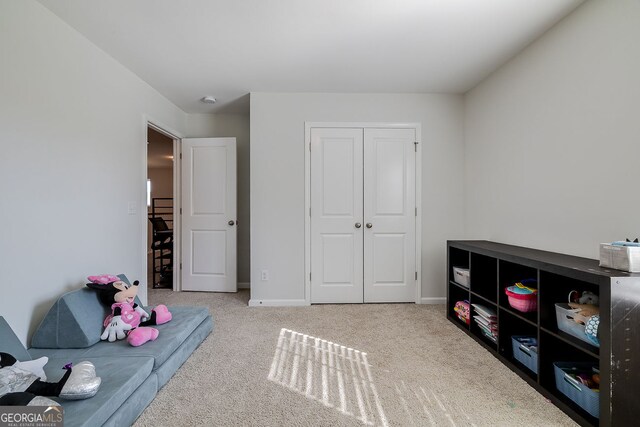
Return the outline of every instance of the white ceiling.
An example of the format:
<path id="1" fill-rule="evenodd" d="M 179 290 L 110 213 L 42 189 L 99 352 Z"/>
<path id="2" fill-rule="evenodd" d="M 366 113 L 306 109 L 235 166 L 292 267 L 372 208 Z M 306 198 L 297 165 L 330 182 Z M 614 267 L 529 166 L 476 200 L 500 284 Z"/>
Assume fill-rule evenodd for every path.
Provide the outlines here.
<path id="1" fill-rule="evenodd" d="M 582 0 L 187 0 L 40 0 L 41 3 L 188 113 L 231 113 L 248 112 L 248 93 L 262 91 L 285 92 L 440 93 L 464 93 L 579 5 Z M 205 95 L 215 96 L 219 102 L 213 106 L 198 102 Z"/>

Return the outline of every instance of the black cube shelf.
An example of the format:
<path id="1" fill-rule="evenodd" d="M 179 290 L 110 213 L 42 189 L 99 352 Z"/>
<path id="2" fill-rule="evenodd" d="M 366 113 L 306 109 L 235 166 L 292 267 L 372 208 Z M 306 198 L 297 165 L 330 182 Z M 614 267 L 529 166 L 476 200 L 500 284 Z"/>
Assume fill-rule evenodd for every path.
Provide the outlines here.
<path id="1" fill-rule="evenodd" d="M 634 399 L 640 389 L 640 285 L 640 275 L 599 267 L 597 260 L 486 241 L 447 241 L 448 274 L 447 281 L 447 318 L 465 332 L 582 426 L 612 426 L 635 425 L 640 418 L 640 407 Z M 577 289 L 583 291 L 587 290 L 599 295 L 600 303 L 599 348 L 558 329 L 554 304 L 567 302 L 569 292 Z M 599 418 L 593 416 L 558 390 L 556 386 L 554 368 L 555 362 L 589 362 L 600 369 Z M 496 343 L 485 337 L 473 320 L 468 326 L 456 317 L 453 307 L 459 300 L 466 300 L 473 304 L 481 304 L 496 311 L 498 320 L 498 339 Z M 537 279 L 537 311 L 527 313 L 521 312 L 510 306 L 504 288 L 527 278 Z M 512 336 L 528 336 L 538 338 L 537 373 L 521 362 L 523 355 L 514 353 Z M 469 288 L 454 282 L 453 267 L 470 269 Z"/>

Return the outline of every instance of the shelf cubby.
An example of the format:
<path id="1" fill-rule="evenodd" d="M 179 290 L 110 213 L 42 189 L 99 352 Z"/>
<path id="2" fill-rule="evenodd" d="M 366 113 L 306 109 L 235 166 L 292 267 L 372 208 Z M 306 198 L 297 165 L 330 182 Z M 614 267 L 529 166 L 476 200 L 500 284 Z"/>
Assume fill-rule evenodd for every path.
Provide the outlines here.
<path id="1" fill-rule="evenodd" d="M 516 263 L 500 260 L 499 265 L 499 274 L 498 297 L 500 307 L 508 311 L 515 316 L 527 320 L 535 325 L 538 321 L 538 316 L 537 311 L 529 312 L 522 312 L 514 308 L 509 304 L 508 297 L 505 292 L 505 288 L 528 279 L 538 280 L 538 274 L 536 269 L 531 267 Z M 537 288 L 537 285 L 532 286 Z"/>
<path id="2" fill-rule="evenodd" d="M 558 328 L 558 321 L 556 313 L 556 303 L 567 303 L 569 299 L 569 294 L 573 291 L 577 291 L 581 292 L 588 291 L 598 295 L 599 293 L 599 286 L 590 282 L 570 277 L 541 270 L 540 275 L 540 326 L 546 331 L 553 334 L 566 343 L 580 350 L 597 356 L 599 353 L 599 348 L 587 342 L 565 332 Z"/>
<path id="3" fill-rule="evenodd" d="M 588 343 L 560 330 L 549 330 L 545 328 L 541 328 L 541 330 L 547 333 L 552 334 L 559 340 L 563 341 L 566 344 L 572 346 L 575 350 L 583 352 L 594 357 L 599 357 L 599 348 Z"/>
<path id="4" fill-rule="evenodd" d="M 488 300 L 495 304 L 497 303 L 497 294 L 496 290 L 497 274 L 497 258 L 489 257 L 475 253 L 470 253 L 470 290 L 474 293 Z"/>
<path id="5" fill-rule="evenodd" d="M 537 326 L 530 323 L 517 316 L 515 316 L 509 312 L 501 310 L 499 316 L 499 354 L 508 360 L 517 367 L 519 368 L 522 373 L 530 377 L 532 380 L 537 381 L 538 374 L 529 369 L 517 359 L 513 353 L 512 336 L 526 336 L 538 339 L 538 330 Z"/>
<path id="6" fill-rule="evenodd" d="M 517 310 L 506 303 L 500 306 L 501 312 L 505 312 L 515 317 L 532 325 L 537 326 L 537 312 L 530 312 L 526 313 Z M 505 300 L 507 297 L 505 294 Z"/>
<path id="7" fill-rule="evenodd" d="M 449 283 L 449 284 L 458 288 L 468 293 L 469 291 L 469 289 L 462 285 L 452 280 Z"/>
<path id="8" fill-rule="evenodd" d="M 640 405 L 636 405 L 630 396 L 635 396 L 640 379 L 640 358 L 628 357 L 636 349 L 640 349 L 640 337 L 633 325 L 640 323 L 640 275 L 600 268 L 596 260 L 485 241 L 449 241 L 447 245 L 448 254 L 447 295 L 447 315 L 450 320 L 564 412 L 582 426 L 600 426 L 635 425 L 640 417 Z M 594 417 L 556 388 L 554 362 L 588 362 L 600 370 L 599 418 Z M 599 296 L 600 323 L 598 333 L 600 348 L 559 329 L 556 314 L 555 303 L 567 303 L 572 290 L 581 292 L 589 291 Z M 453 309 L 455 301 L 467 300 L 472 304 L 481 304 L 496 311 L 498 324 L 497 344 L 484 336 L 481 329 L 473 320 L 474 310 L 472 305 L 470 326 L 458 320 Z M 504 288 L 527 279 L 536 279 L 537 311 L 521 312 L 510 305 Z M 537 361 L 514 355 L 512 336 L 536 337 L 537 341 Z M 454 267 L 469 268 L 470 274 L 469 289 L 452 281 Z M 529 360 L 529 365 L 537 367 L 537 374 L 519 360 Z"/>
<path id="9" fill-rule="evenodd" d="M 545 349 L 540 358 L 540 384 L 547 390 L 557 399 L 569 407 L 592 424 L 598 425 L 598 419 L 593 417 L 577 404 L 566 396 L 557 388 L 553 363 L 560 362 L 570 362 L 575 363 L 588 362 L 599 368 L 600 364 L 599 359 L 585 352 L 575 351 L 575 347 L 560 339 L 556 336 L 545 331 L 541 331 L 540 338 L 540 346 Z"/>
<path id="10" fill-rule="evenodd" d="M 458 325 L 467 329 L 470 327 L 467 325 L 457 317 L 457 313 L 453 310 L 457 301 L 470 301 L 469 291 L 459 286 L 454 284 L 450 284 L 449 289 L 449 299 L 447 305 L 448 314 L 449 318 L 458 323 Z"/>
<path id="11" fill-rule="evenodd" d="M 449 262 L 452 267 L 469 268 L 469 262 L 470 264 L 469 255 L 469 251 L 457 249 L 458 248 L 450 248 L 449 255 Z M 453 277 L 451 269 L 450 273 L 452 278 Z"/>
<path id="12" fill-rule="evenodd" d="M 471 292 L 471 295 L 473 299 L 477 302 L 481 304 L 489 304 L 495 307 L 496 305 L 496 303 L 486 298 L 481 295 Z"/>
<path id="13" fill-rule="evenodd" d="M 580 292 L 589 291 L 597 295 L 599 294 L 599 286 L 595 284 L 569 277 L 541 270 L 540 273 L 540 282 L 539 287 L 545 289 L 540 291 L 540 306 L 542 309 L 540 314 L 541 320 L 541 326 L 549 330 L 557 331 L 557 323 L 555 305 L 557 303 L 568 303 L 570 292 L 575 290 Z"/>
<path id="14" fill-rule="evenodd" d="M 454 273 L 453 269 L 454 267 L 466 269 L 469 269 L 470 261 L 470 256 L 469 251 L 457 249 L 452 247 L 453 248 L 449 248 L 448 255 L 448 275 L 449 281 L 454 282 Z"/>
<path id="15" fill-rule="evenodd" d="M 533 279 L 537 280 L 537 270 L 532 267 L 512 262 L 500 260 L 499 265 L 499 282 L 501 290 L 518 282 L 528 279 Z"/>
<path id="16" fill-rule="evenodd" d="M 471 316 L 470 329 L 471 333 L 481 341 L 488 347 L 494 351 L 497 351 L 498 341 L 494 341 L 484 335 L 480 326 L 479 327 L 472 317 L 478 314 L 473 306 L 471 308 Z M 475 296 L 472 293 L 471 298 L 471 304 L 478 304 L 486 307 L 496 312 L 497 314 L 497 308 L 495 303 L 492 303 L 484 298 Z"/>

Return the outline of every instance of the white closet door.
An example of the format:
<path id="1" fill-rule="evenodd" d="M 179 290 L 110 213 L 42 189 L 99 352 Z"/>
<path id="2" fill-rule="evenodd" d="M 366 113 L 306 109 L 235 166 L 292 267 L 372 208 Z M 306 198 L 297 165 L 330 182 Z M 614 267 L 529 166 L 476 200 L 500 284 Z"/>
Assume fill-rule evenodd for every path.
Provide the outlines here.
<path id="1" fill-rule="evenodd" d="M 416 293 L 415 216 L 415 129 L 384 129 L 366 128 L 364 132 L 364 168 L 365 184 L 364 207 L 366 227 L 364 233 L 364 302 L 414 302 Z"/>
<path id="2" fill-rule="evenodd" d="M 363 188 L 363 130 L 348 128 L 335 129 L 331 128 L 312 128 L 311 134 L 311 303 L 361 303 L 363 299 Z"/>

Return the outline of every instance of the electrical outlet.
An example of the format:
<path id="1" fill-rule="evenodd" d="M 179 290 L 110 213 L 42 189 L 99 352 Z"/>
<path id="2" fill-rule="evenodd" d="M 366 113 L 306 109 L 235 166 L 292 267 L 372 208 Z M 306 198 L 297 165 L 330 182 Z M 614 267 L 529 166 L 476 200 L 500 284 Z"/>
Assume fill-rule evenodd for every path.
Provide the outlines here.
<path id="1" fill-rule="evenodd" d="M 262 270 L 261 273 L 261 280 L 264 281 L 268 281 L 269 279 L 269 271 L 267 270 Z"/>

